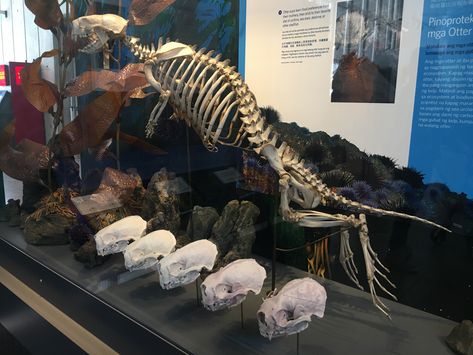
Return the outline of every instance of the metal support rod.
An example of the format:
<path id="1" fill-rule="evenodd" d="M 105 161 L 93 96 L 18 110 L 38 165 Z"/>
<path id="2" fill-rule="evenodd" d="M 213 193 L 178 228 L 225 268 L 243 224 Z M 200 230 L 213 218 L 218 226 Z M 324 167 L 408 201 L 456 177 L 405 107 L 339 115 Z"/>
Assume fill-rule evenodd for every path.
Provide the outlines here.
<path id="1" fill-rule="evenodd" d="M 243 309 L 243 301 L 240 305 L 240 314 L 241 324 L 241 328 L 244 329 L 244 324 Z"/>
<path id="2" fill-rule="evenodd" d="M 121 125 L 121 121 L 120 114 L 117 119 L 116 126 L 116 150 L 116 162 L 117 170 L 121 170 L 120 155 L 120 135 Z"/>
<path id="3" fill-rule="evenodd" d="M 196 290 L 196 298 L 197 304 L 199 307 L 200 303 L 199 288 L 199 279 L 197 278 L 195 282 Z"/>
<path id="4" fill-rule="evenodd" d="M 296 354 L 299 355 L 300 343 L 299 334 L 301 333 L 297 333 L 296 338 L 296 343 L 297 341 L 296 348 Z"/>
<path id="5" fill-rule="evenodd" d="M 277 240 L 278 216 L 277 207 L 273 216 L 274 225 L 273 230 L 273 244 L 272 261 L 271 274 L 272 272 L 271 285 L 271 290 L 274 291 L 276 287 L 276 268 L 277 246 Z M 275 205 L 278 206 L 280 202 L 278 197 L 276 197 L 275 200 Z"/>

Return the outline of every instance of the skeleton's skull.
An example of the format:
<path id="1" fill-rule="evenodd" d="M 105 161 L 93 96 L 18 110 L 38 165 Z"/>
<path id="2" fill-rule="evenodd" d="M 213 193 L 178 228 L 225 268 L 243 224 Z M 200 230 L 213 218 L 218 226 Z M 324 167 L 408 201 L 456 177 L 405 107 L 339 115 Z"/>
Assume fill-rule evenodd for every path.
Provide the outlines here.
<path id="1" fill-rule="evenodd" d="M 124 218 L 102 229 L 96 233 L 95 238 L 97 253 L 101 256 L 123 252 L 131 241 L 139 240 L 145 234 L 147 226 L 147 222 L 137 215 Z"/>
<path id="2" fill-rule="evenodd" d="M 323 318 L 327 296 L 324 287 L 314 280 L 310 278 L 303 278 L 290 281 L 278 292 L 272 295 L 264 301 L 257 313 L 258 324 L 261 335 L 270 339 L 276 337 L 298 333 L 304 330 L 308 327 L 312 315 Z"/>
<path id="3" fill-rule="evenodd" d="M 187 245 L 163 258 L 158 264 L 158 271 L 160 279 L 160 284 L 163 289 L 171 289 L 191 283 L 197 279 L 203 269 L 211 270 L 213 268 L 218 252 L 215 244 L 207 240 L 198 240 Z"/>
<path id="4" fill-rule="evenodd" d="M 215 311 L 236 306 L 245 300 L 249 290 L 256 294 L 260 293 L 266 274 L 266 270 L 253 259 L 241 259 L 233 262 L 222 268 L 217 272 L 208 276 L 201 285 L 202 295 L 202 302 L 205 308 L 212 311 Z"/>
<path id="5" fill-rule="evenodd" d="M 146 235 L 140 239 L 128 245 L 124 253 L 125 267 L 130 271 L 150 268 L 157 264 L 161 258 L 170 254 L 174 249 L 176 244 L 176 240 L 173 234 L 166 230 L 158 230 Z"/>
<path id="6" fill-rule="evenodd" d="M 103 15 L 93 15 L 80 17 L 72 22 L 72 38 L 76 39 L 79 37 L 87 39 L 88 45 L 78 50 L 87 53 L 95 53 L 102 50 L 104 45 L 111 39 L 120 38 L 124 38 L 128 21 L 117 15 L 113 14 L 105 14 Z"/>

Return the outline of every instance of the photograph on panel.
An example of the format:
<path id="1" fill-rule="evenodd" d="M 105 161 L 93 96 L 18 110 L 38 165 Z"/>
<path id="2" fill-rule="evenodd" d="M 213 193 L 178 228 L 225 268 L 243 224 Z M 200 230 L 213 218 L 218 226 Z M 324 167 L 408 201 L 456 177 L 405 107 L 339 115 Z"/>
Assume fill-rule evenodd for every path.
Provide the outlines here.
<path id="1" fill-rule="evenodd" d="M 394 103 L 395 98 L 401 31 L 403 4 L 403 0 L 353 0 L 338 2 L 337 7 L 337 14 L 335 38 L 331 102 L 339 102 L 390 103 Z"/>

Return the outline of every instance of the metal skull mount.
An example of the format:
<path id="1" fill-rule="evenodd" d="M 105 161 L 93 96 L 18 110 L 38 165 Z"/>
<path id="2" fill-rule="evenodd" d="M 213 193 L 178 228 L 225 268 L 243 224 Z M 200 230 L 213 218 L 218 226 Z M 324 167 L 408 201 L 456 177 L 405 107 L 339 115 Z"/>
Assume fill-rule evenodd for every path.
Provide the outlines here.
<path id="1" fill-rule="evenodd" d="M 251 291 L 255 294 L 259 294 L 263 285 L 264 280 L 266 277 L 266 270 L 253 259 L 241 259 L 233 262 L 222 268 L 217 272 L 208 276 L 201 285 L 202 295 L 202 302 L 205 308 L 212 311 L 215 311 L 236 306 L 244 301 L 249 291 Z"/>
<path id="2" fill-rule="evenodd" d="M 117 38 L 124 38 L 128 22 L 128 21 L 117 15 L 111 14 L 107 14 L 103 15 L 96 15 L 84 16 L 72 21 L 72 38 L 76 40 L 79 37 L 87 40 L 87 45 L 79 50 L 79 51 L 90 54 L 98 52 L 102 50 L 104 46 L 109 40 Z"/>
<path id="3" fill-rule="evenodd" d="M 158 263 L 160 259 L 170 254 L 174 249 L 176 244 L 176 240 L 174 236 L 170 231 L 164 230 L 159 230 L 150 233 L 138 240 L 128 245 L 124 253 L 125 267 L 130 271 L 145 269 L 153 267 Z"/>
<path id="4" fill-rule="evenodd" d="M 158 270 L 161 288 L 168 290 L 191 283 L 199 277 L 202 270 L 205 269 L 210 271 L 213 267 L 218 253 L 216 245 L 208 240 L 199 240 L 189 244 L 166 256 L 158 263 Z"/>
<path id="5" fill-rule="evenodd" d="M 140 239 L 145 234 L 148 223 L 139 216 L 135 215 L 126 217 L 100 230 L 95 236 L 96 248 L 98 255 L 102 256 L 122 252 L 125 250 L 130 242 Z"/>
<path id="6" fill-rule="evenodd" d="M 294 279 L 289 282 L 278 292 L 273 293 L 269 298 L 265 299 L 257 313 L 258 324 L 261 335 L 270 339 L 277 337 L 299 333 L 307 328 L 311 320 L 311 316 L 315 315 L 321 319 L 324 315 L 325 307 L 327 296 L 324 287 L 314 280 L 310 278 Z"/>

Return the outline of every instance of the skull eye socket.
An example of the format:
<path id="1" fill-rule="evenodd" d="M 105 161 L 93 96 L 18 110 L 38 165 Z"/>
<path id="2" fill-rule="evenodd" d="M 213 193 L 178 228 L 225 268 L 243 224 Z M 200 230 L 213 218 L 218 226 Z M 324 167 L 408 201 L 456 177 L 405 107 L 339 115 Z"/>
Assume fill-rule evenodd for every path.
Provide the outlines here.
<path id="1" fill-rule="evenodd" d="M 223 284 L 219 284 L 215 289 L 216 294 L 224 296 L 225 295 L 233 292 L 231 285 Z"/>
<path id="2" fill-rule="evenodd" d="M 265 314 L 262 312 L 258 312 L 257 314 L 257 318 L 259 322 L 265 325 L 267 325 L 266 323 Z"/>
<path id="3" fill-rule="evenodd" d="M 179 275 L 184 269 L 185 271 L 185 266 L 181 263 L 180 262 L 176 262 L 176 263 L 171 264 L 168 269 L 170 274 L 173 275 Z"/>
<path id="4" fill-rule="evenodd" d="M 277 312 L 276 312 L 274 316 L 275 319 L 277 324 L 283 325 L 287 323 L 289 321 L 294 319 L 293 314 L 293 313 L 287 310 L 281 310 Z"/>

